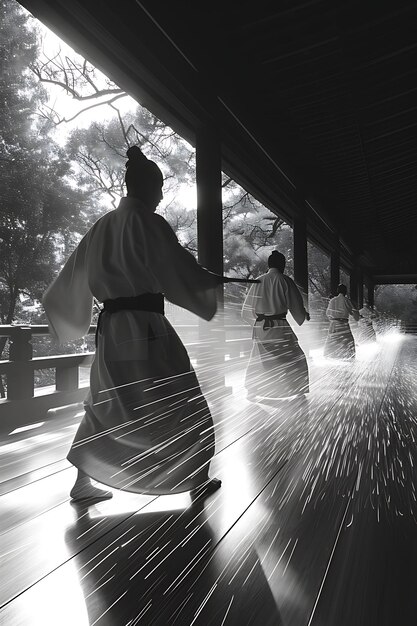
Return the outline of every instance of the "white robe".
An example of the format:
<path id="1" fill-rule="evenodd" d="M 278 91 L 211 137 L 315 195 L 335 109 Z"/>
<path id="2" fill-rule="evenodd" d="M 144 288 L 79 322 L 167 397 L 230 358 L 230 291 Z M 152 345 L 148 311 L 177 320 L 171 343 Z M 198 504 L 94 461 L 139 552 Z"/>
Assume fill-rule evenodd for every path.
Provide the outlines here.
<path id="1" fill-rule="evenodd" d="M 270 268 L 267 273 L 259 277 L 260 282 L 252 285 L 249 290 L 242 309 L 242 318 L 249 323 L 254 323 L 252 337 L 254 343 L 246 373 L 245 384 L 249 396 L 257 396 L 271 400 L 303 394 L 309 392 L 309 377 L 306 359 L 295 335 L 286 319 L 272 321 L 268 327 L 263 321 L 254 321 L 259 314 L 270 315 L 287 314 L 289 310 L 295 321 L 300 325 L 305 321 L 306 315 L 301 294 L 293 280 L 275 268 Z"/>
<path id="2" fill-rule="evenodd" d="M 345 295 L 341 293 L 330 299 L 329 304 L 326 310 L 326 314 L 330 321 L 327 338 L 324 347 L 324 356 L 339 359 L 352 359 L 355 355 L 355 344 L 353 335 L 348 322 L 349 316 L 353 317 L 357 322 L 359 318 L 358 310 L 354 309 L 352 303 Z"/>
<path id="3" fill-rule="evenodd" d="M 158 494 L 180 492 L 194 488 L 206 478 L 208 466 L 214 451 L 214 435 L 212 418 L 184 346 L 165 316 L 154 312 L 123 310 L 111 314 L 105 311 L 102 315 L 95 358 L 91 369 L 89 394 L 85 403 L 86 412 L 78 430 L 68 457 L 73 464 L 95 479 L 110 486 L 140 493 Z M 135 199 L 123 198 L 118 208 L 104 215 L 84 237 L 44 296 L 43 302 L 52 334 L 61 341 L 79 338 L 86 334 L 91 323 L 93 297 L 100 301 L 149 293 L 162 293 L 172 302 L 208 320 L 216 313 L 218 279 L 198 264 L 192 255 L 180 245 L 173 231 L 165 220 Z"/>
<path id="4" fill-rule="evenodd" d="M 341 293 L 336 296 L 330 299 L 328 306 L 326 310 L 326 315 L 330 320 L 347 319 L 351 316 L 357 321 L 359 318 L 358 312 L 354 309 L 350 299 Z"/>
<path id="5" fill-rule="evenodd" d="M 372 309 L 365 305 L 359 312 L 360 317 L 358 325 L 358 335 L 359 341 L 364 342 L 372 342 L 376 341 L 376 335 L 375 330 L 373 325 L 373 321 L 377 319 L 377 314 Z"/>

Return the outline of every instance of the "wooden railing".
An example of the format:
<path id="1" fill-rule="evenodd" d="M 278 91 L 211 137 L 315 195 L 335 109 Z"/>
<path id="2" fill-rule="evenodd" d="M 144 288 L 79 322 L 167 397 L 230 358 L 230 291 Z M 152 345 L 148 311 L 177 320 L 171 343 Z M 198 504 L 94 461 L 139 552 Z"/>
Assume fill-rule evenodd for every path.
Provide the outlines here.
<path id="1" fill-rule="evenodd" d="M 87 389 L 85 385 L 80 387 L 79 367 L 90 367 L 94 357 L 94 352 L 87 352 L 72 354 L 41 356 L 33 356 L 32 337 L 37 336 L 49 336 L 48 325 L 0 325 L 0 337 L 9 339 L 9 359 L 0 361 L 0 375 L 5 375 L 7 380 L 6 389 L 6 398 L 0 399 L 0 427 L 25 423 L 28 419 L 35 420 L 52 408 L 60 407 L 82 401 L 86 397 Z M 224 355 L 228 363 L 235 362 L 248 355 L 251 347 L 250 328 L 246 325 L 228 325 L 225 329 Z M 175 326 L 181 336 L 191 357 L 198 361 L 200 357 L 202 362 L 207 362 L 207 353 L 210 349 L 210 343 L 204 344 L 199 333 L 199 325 L 179 325 Z M 35 370 L 51 369 L 55 371 L 55 384 L 46 388 L 35 389 Z M 89 330 L 89 334 L 95 333 L 96 326 L 92 325 Z"/>
<path id="2" fill-rule="evenodd" d="M 95 353 L 84 353 L 33 357 L 33 347 L 31 341 L 34 335 L 45 336 L 49 335 L 48 325 L 26 326 L 0 326 L 0 337 L 8 337 L 10 341 L 9 350 L 9 360 L 0 361 L 0 374 L 5 374 L 7 378 L 7 400 L 17 400 L 28 399 L 34 397 L 34 370 L 55 369 L 55 384 L 56 390 L 65 392 L 77 390 L 79 386 L 79 369 L 81 365 L 90 366 Z M 91 326 L 88 333 L 94 333 L 96 326 Z"/>
<path id="3" fill-rule="evenodd" d="M 5 337 L 9 339 L 9 359 L 0 361 L 0 374 L 6 376 L 7 397 L 0 400 L 0 428 L 29 422 L 37 419 L 51 408 L 62 406 L 82 401 L 86 394 L 86 389 L 79 386 L 79 366 L 90 367 L 95 353 L 90 352 L 70 354 L 33 357 L 33 347 L 31 343 L 33 336 L 49 336 L 49 330 L 47 325 L 5 325 L 0 327 L 0 337 Z M 35 390 L 35 370 L 53 369 L 55 373 L 55 384 L 51 387 Z M 95 326 L 90 326 L 89 333 L 95 333 Z"/>
<path id="4" fill-rule="evenodd" d="M 33 356 L 32 339 L 37 336 L 49 336 L 49 330 L 47 325 L 9 325 L 0 327 L 0 336 L 9 340 L 9 359 L 0 361 L 0 375 L 6 376 L 7 397 L 0 399 L 0 428 L 36 420 L 50 409 L 81 402 L 85 398 L 88 388 L 87 380 L 80 384 L 80 367 L 90 367 L 94 357 L 94 352 L 84 352 L 72 354 L 41 356 Z M 231 324 L 226 322 L 225 326 L 174 323 L 175 328 L 186 346 L 191 358 L 196 365 L 199 378 L 203 379 L 206 373 L 212 379 L 214 371 L 237 364 L 242 367 L 252 348 L 251 329 L 247 324 Z M 301 341 L 304 332 L 308 334 L 314 325 L 317 347 L 323 344 L 328 326 L 317 320 L 296 331 Z M 35 371 L 53 369 L 55 373 L 54 384 L 44 387 L 35 388 Z M 310 340 L 303 346 L 308 355 L 308 347 L 315 347 Z M 95 333 L 96 326 L 92 325 L 89 330 L 89 334 Z"/>

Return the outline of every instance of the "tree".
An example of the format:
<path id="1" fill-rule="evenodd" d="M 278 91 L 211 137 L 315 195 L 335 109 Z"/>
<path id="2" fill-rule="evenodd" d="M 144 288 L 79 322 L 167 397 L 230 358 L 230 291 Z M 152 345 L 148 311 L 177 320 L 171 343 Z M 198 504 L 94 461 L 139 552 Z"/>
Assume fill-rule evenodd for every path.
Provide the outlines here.
<path id="1" fill-rule="evenodd" d="M 379 313 L 391 316 L 402 320 L 407 323 L 417 324 L 417 286 L 413 285 L 377 285 L 375 288 L 375 304 Z"/>
<path id="2" fill-rule="evenodd" d="M 55 127 L 72 121 L 87 110 L 106 104 L 111 105 L 118 100 L 124 98 L 128 95 L 86 60 L 75 53 L 71 55 L 64 54 L 59 47 L 51 56 L 42 51 L 30 64 L 30 68 L 40 83 L 59 88 L 69 95 L 81 105 L 78 111 L 67 117 L 63 116 L 57 108 L 45 102 L 41 103 L 38 109 L 39 116 L 46 122 L 48 127 Z"/>
<path id="3" fill-rule="evenodd" d="M 190 183 L 194 174 L 194 157 L 192 148 L 169 128 L 144 108 L 138 106 L 136 111 L 122 115 L 114 106 L 115 115 L 113 119 L 93 123 L 86 129 L 75 129 L 70 135 L 67 146 L 69 155 L 77 166 L 77 180 L 86 192 L 100 201 L 109 199 L 114 208 L 119 198 L 124 194 L 124 179 L 127 149 L 133 145 L 140 145 L 145 154 L 156 161 L 164 172 L 164 193 L 172 197 L 181 185 Z"/>
<path id="4" fill-rule="evenodd" d="M 38 55 L 38 34 L 28 23 L 28 16 L 17 3 L 11 0 L 0 0 L 0 28 L 1 32 L 0 53 L 0 122 L 0 182 L 2 190 L 0 213 L 0 319 L 2 324 L 10 324 L 21 311 L 20 296 L 25 295 L 37 301 L 53 276 L 60 261 L 59 246 L 63 241 L 68 242 L 77 238 L 78 217 L 82 199 L 78 191 L 69 182 L 70 164 L 63 151 L 48 135 L 42 132 L 35 120 L 37 108 L 48 96 L 28 68 Z M 2 354 L 5 344 L 4 340 L 0 345 Z"/>
<path id="5" fill-rule="evenodd" d="M 133 112 L 122 115 L 114 99 L 126 96 L 118 87 L 99 72 L 84 59 L 75 54 L 71 56 L 58 49 L 54 54 L 44 54 L 31 67 L 38 80 L 58 88 L 83 105 L 76 115 L 94 106 L 108 105 L 113 111 L 113 120 L 92 123 L 89 128 L 76 130 L 71 133 L 68 145 L 71 157 L 76 165 L 77 183 L 89 197 L 96 216 L 110 203 L 115 208 L 124 190 L 125 155 L 128 147 L 139 143 L 147 156 L 155 160 L 164 172 L 165 179 L 164 192 L 168 199 L 158 209 L 168 220 L 184 246 L 196 255 L 196 210 L 184 210 L 177 192 L 195 183 L 195 170 L 194 152 L 191 147 L 162 122 L 146 110 L 139 106 Z M 223 216 L 224 228 L 225 270 L 239 276 L 251 277 L 264 271 L 267 253 L 278 244 L 282 247 L 285 239 L 289 239 L 290 232 L 281 219 L 266 209 L 229 178 L 224 177 L 225 203 Z M 59 111 L 43 106 L 39 114 L 57 127 L 68 120 Z M 288 271 L 292 271 L 292 242 L 285 242 Z"/>
<path id="6" fill-rule="evenodd" d="M 264 272 L 267 265 L 267 258 L 273 249 L 279 249 L 285 256 L 287 260 L 286 272 L 291 274 L 293 265 L 292 232 L 289 226 L 285 224 L 283 220 L 275 215 L 233 181 L 226 178 L 223 185 L 224 191 L 223 196 L 224 202 L 223 213 L 224 235 L 224 252 L 225 273 L 245 278 L 253 278 Z"/>
<path id="7" fill-rule="evenodd" d="M 329 300 L 330 294 L 330 259 L 328 254 L 327 254 L 312 242 L 308 242 L 308 258 L 309 280 L 309 306 L 310 310 L 319 313 L 323 318 L 327 320 L 325 313 Z"/>
<path id="8" fill-rule="evenodd" d="M 196 255 L 197 251 L 196 232 L 196 208 L 187 211 L 181 203 L 181 192 L 195 183 L 195 162 L 193 149 L 168 127 L 149 112 L 139 106 L 129 113 L 121 113 L 114 99 L 126 95 L 113 83 L 94 69 L 88 62 L 77 55 L 65 55 L 58 49 L 54 55 L 44 56 L 30 66 L 38 80 L 64 91 L 82 105 L 75 116 L 80 115 L 84 107 L 101 106 L 104 102 L 113 112 L 113 119 L 100 122 L 95 121 L 86 129 L 76 129 L 71 132 L 67 146 L 73 163 L 78 186 L 89 199 L 91 221 L 95 219 L 110 206 L 115 207 L 124 191 L 125 155 L 128 147 L 139 143 L 147 156 L 155 160 L 164 172 L 164 188 L 165 200 L 158 209 L 169 222 L 183 245 Z M 224 230 L 225 272 L 229 275 L 244 277 L 254 277 L 265 271 L 267 256 L 277 246 L 287 257 L 287 272 L 292 274 L 293 258 L 292 231 L 281 219 L 269 211 L 242 189 L 231 179 L 225 176 L 223 181 L 224 195 L 224 207 L 223 216 Z M 57 127 L 67 120 L 59 111 L 44 106 L 40 110 L 41 117 Z M 243 298 L 242 289 L 229 285 L 226 290 Z"/>

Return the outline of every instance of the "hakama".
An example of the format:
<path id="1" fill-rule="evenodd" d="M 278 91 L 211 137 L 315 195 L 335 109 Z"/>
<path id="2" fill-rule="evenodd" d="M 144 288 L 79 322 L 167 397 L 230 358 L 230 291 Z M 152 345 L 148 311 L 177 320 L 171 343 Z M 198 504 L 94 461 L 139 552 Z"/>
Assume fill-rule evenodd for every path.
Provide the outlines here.
<path id="1" fill-rule="evenodd" d="M 359 340 L 364 343 L 371 342 L 376 342 L 376 334 L 373 325 L 372 321 L 369 319 L 361 319 L 358 324 L 359 336 Z"/>
<path id="2" fill-rule="evenodd" d="M 375 330 L 373 324 L 373 320 L 377 319 L 377 314 L 371 309 L 367 306 L 365 306 L 359 310 L 360 318 L 358 323 L 359 339 L 362 343 L 372 342 L 376 342 L 376 335 Z"/>
<path id="3" fill-rule="evenodd" d="M 298 343 L 297 337 L 286 320 L 275 320 L 272 328 L 263 329 L 263 322 L 255 322 L 252 337 L 254 342 L 245 376 L 245 385 L 249 396 L 257 396 L 270 400 L 308 393 L 309 389 L 309 374 L 305 355 Z"/>
<path id="4" fill-rule="evenodd" d="M 324 348 L 324 356 L 337 359 L 351 359 L 355 357 L 355 341 L 349 323 L 349 316 L 353 317 L 357 322 L 359 319 L 359 314 L 357 310 L 353 308 L 352 304 L 349 299 L 343 293 L 339 293 L 338 295 L 330 299 L 326 314 L 330 322 L 327 336 Z"/>
<path id="5" fill-rule="evenodd" d="M 336 319 L 330 321 L 328 332 L 324 347 L 324 356 L 329 358 L 342 359 L 350 359 L 355 357 L 355 344 L 353 335 L 350 328 L 348 320 Z"/>
<path id="6" fill-rule="evenodd" d="M 95 356 L 90 375 L 90 391 L 85 402 L 85 412 L 68 455 L 70 462 L 94 479 L 111 487 L 139 493 L 156 494 L 176 493 L 193 489 L 205 480 L 209 463 L 214 453 L 214 429 L 211 414 L 184 346 L 165 316 L 159 313 L 139 310 L 121 310 L 111 313 L 104 311 L 101 315 Z M 162 217 L 150 211 L 137 200 L 123 198 L 118 208 L 102 217 L 86 235 L 44 297 L 44 304 L 52 333 L 60 340 L 71 339 L 85 335 L 90 324 L 93 294 L 99 301 L 162 292 L 171 301 L 209 320 L 216 311 L 217 278 L 198 264 L 192 256 L 180 246 L 174 233 Z"/>
<path id="7" fill-rule="evenodd" d="M 248 392 L 248 398 L 257 396 L 262 399 L 273 400 L 309 393 L 309 373 L 305 355 L 299 344 L 296 336 L 286 319 L 255 320 L 260 315 L 284 317 L 289 310 L 298 324 L 302 324 L 306 317 L 301 294 L 293 281 L 275 268 L 270 268 L 268 273 L 259 277 L 260 283 L 252 286 L 248 293 L 243 306 L 242 317 L 249 322 L 255 318 L 252 334 L 253 346 L 245 377 L 245 386 Z"/>

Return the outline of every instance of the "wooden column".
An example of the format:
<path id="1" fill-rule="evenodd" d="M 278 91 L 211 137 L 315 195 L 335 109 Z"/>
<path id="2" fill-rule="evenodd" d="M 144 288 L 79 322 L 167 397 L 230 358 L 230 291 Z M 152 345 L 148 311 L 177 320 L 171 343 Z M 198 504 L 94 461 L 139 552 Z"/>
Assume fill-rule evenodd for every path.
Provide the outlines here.
<path id="1" fill-rule="evenodd" d="M 340 283 L 340 250 L 338 245 L 337 247 L 331 251 L 330 262 L 330 280 L 331 293 L 334 297 L 337 292 L 337 288 Z"/>
<path id="2" fill-rule="evenodd" d="M 358 275 L 357 268 L 358 267 L 354 266 L 351 271 L 350 276 L 350 298 L 355 308 L 358 306 Z"/>
<path id="3" fill-rule="evenodd" d="M 196 140 L 196 171 L 197 193 L 197 234 L 198 256 L 199 263 L 216 274 L 223 275 L 223 226 L 221 172 L 221 145 L 218 137 L 212 128 L 202 128 L 197 131 Z M 214 324 L 199 321 L 199 339 L 200 343 L 198 361 L 200 368 L 199 375 L 210 389 L 218 389 L 222 393 L 226 393 L 224 373 L 225 337 L 224 323 L 223 290 L 222 284 L 218 289 L 218 312 Z"/>
<path id="4" fill-rule="evenodd" d="M 358 303 L 358 309 L 361 309 L 363 306 L 364 299 L 363 278 L 363 274 L 362 270 L 358 268 L 358 279 L 357 277 L 358 288 L 357 292 L 358 294 L 357 301 L 358 299 L 357 305 Z"/>
<path id="5" fill-rule="evenodd" d="M 204 128 L 197 133 L 196 144 L 196 171 L 197 193 L 197 227 L 198 259 L 199 263 L 211 271 L 219 274 L 223 274 L 223 230 L 222 207 L 221 166 L 221 152 L 219 139 L 210 129 Z"/>
<path id="6" fill-rule="evenodd" d="M 307 234 L 306 221 L 304 216 L 300 216 L 294 219 L 293 228 L 294 252 L 294 281 L 299 288 L 303 295 L 305 305 L 307 308 L 308 298 L 308 267 L 307 244 Z"/>
<path id="7" fill-rule="evenodd" d="M 375 287 L 373 282 L 369 282 L 368 285 L 368 305 L 371 307 L 375 306 L 374 305 L 374 301 Z"/>

